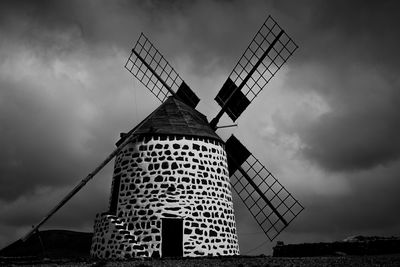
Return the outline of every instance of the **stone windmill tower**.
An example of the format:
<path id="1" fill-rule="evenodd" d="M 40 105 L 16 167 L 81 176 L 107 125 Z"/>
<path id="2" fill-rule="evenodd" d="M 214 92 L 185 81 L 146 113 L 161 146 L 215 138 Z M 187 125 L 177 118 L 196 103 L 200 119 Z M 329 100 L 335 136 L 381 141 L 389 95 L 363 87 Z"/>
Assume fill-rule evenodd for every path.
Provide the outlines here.
<path id="1" fill-rule="evenodd" d="M 206 117 L 195 109 L 199 99 L 147 38 L 142 33 L 134 47 L 125 67 L 163 103 L 156 110 L 130 132 L 123 135 L 117 146 L 128 138 L 133 138 L 118 154 L 115 165 L 109 211 L 97 216 L 91 252 L 93 256 L 101 258 L 119 258 L 143 256 L 211 256 L 239 254 L 231 191 L 233 187 L 271 241 L 304 209 L 275 178 L 233 135 L 224 143 L 215 131 L 220 118 L 225 112 L 234 122 L 298 47 L 272 18 L 268 17 L 242 56 L 215 99 L 222 108 L 212 121 L 208 122 Z"/>
<path id="2" fill-rule="evenodd" d="M 109 208 L 109 212 L 97 215 L 91 252 L 93 256 L 101 258 L 121 258 L 143 256 L 178 256 L 235 255 L 239 253 L 230 187 L 226 155 L 223 142 L 210 127 L 205 116 L 172 95 L 141 124 L 133 130 L 137 136 L 116 157 Z"/>
<path id="3" fill-rule="evenodd" d="M 298 47 L 270 15 L 255 35 L 215 98 L 221 109 L 211 122 L 195 108 L 200 100 L 147 38 L 142 33 L 124 67 L 130 72 L 163 103 L 128 133 L 122 134 L 116 149 L 45 216 L 23 239 L 27 239 L 106 165 L 112 158 L 116 157 L 108 211 L 96 215 L 91 251 L 92 256 L 102 258 L 238 255 L 239 251 L 233 207 L 231 188 L 235 191 L 271 242 L 304 208 L 264 166 L 255 156 L 232 135 L 228 140 L 224 141 L 217 135 L 216 130 L 225 126 L 218 126 L 219 120 L 226 113 L 234 122 L 294 52 Z"/>

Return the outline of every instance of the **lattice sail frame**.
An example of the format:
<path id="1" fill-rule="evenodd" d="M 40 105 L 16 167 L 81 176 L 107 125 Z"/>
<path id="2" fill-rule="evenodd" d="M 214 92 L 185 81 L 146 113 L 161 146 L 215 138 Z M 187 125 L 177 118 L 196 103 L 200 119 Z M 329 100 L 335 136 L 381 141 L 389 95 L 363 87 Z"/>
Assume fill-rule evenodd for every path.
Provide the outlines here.
<path id="1" fill-rule="evenodd" d="M 287 223 L 285 224 L 242 174 L 239 170 L 236 170 L 230 178 L 232 186 L 258 223 L 271 242 L 273 240 L 290 224 L 290 222 L 301 213 L 304 208 L 282 185 L 264 166 L 262 163 L 251 154 L 241 166 L 242 168 L 261 191 L 272 205 Z"/>
<path id="2" fill-rule="evenodd" d="M 248 46 L 229 76 L 230 79 L 239 87 L 239 86 L 268 49 L 279 34 L 283 31 L 281 35 L 257 68 L 243 87 L 241 91 L 251 103 L 275 74 L 290 57 L 298 47 L 296 43 L 287 35 L 272 17 L 268 15 L 268 17 L 256 34 Z"/>
<path id="3" fill-rule="evenodd" d="M 170 64 L 166 60 L 163 56 L 155 47 L 142 32 L 132 51 L 124 67 L 139 80 L 144 85 L 162 102 L 172 94 L 169 91 L 147 66 L 149 66 L 175 93 L 183 83 L 183 80 Z M 135 53 L 135 52 L 147 63 L 145 65 Z"/>

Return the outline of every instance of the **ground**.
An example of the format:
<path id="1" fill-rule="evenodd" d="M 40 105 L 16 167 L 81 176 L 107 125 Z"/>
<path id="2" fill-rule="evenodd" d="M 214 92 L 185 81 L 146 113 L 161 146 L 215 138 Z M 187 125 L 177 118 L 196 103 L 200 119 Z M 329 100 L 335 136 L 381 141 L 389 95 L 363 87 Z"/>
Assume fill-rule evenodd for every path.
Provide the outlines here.
<path id="1" fill-rule="evenodd" d="M 282 257 L 261 256 L 247 257 L 242 256 L 236 257 L 204 258 L 159 259 L 141 259 L 126 261 L 98 261 L 91 259 L 63 260 L 52 260 L 48 259 L 40 260 L 32 258 L 20 259 L 21 260 L 0 258 L 0 266 L 82 266 L 100 266 L 115 267 L 134 266 L 138 267 L 183 266 L 187 267 L 214 266 L 231 267 L 235 266 L 240 267 L 284 267 L 327 266 L 357 266 L 361 267 L 378 266 L 391 266 L 396 267 L 400 266 L 400 254 L 393 254 L 391 255 L 361 256 L 309 257 L 298 258 Z"/>

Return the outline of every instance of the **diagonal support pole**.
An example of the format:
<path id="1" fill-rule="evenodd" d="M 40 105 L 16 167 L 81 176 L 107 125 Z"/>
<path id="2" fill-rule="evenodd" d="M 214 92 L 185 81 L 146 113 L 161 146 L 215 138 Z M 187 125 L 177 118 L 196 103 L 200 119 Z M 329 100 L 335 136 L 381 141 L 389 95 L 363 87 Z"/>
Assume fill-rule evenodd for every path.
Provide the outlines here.
<path id="1" fill-rule="evenodd" d="M 114 150 L 107 158 L 90 173 L 75 186 L 53 209 L 35 226 L 21 239 L 25 242 L 30 237 L 37 231 L 38 231 L 40 227 L 62 207 L 78 192 L 105 166 L 125 147 L 128 143 L 132 141 L 134 132 L 129 137 L 125 139 L 123 143 Z"/>
<path id="2" fill-rule="evenodd" d="M 158 111 L 161 106 L 156 109 L 147 117 L 132 130 L 126 135 L 128 135 L 125 139 L 108 157 L 91 172 L 74 187 L 51 211 L 35 226 L 23 237 L 20 239 L 24 242 L 30 237 L 37 231 L 38 231 L 40 227 L 62 207 L 78 192 L 103 168 L 123 149 L 126 145 L 134 140 L 136 131 L 142 125 L 156 112 Z"/>

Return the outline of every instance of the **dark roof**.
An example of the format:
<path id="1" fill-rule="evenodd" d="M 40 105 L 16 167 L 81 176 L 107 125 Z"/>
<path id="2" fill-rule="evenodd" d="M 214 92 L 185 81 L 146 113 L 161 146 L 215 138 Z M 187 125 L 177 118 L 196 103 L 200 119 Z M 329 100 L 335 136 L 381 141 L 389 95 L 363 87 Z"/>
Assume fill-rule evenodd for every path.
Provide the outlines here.
<path id="1" fill-rule="evenodd" d="M 176 135 L 193 136 L 204 137 L 214 139 L 221 141 L 220 137 L 211 129 L 207 120 L 206 116 L 186 104 L 171 95 L 167 100 L 163 103 L 145 119 L 133 129 L 128 134 L 135 130 L 135 135 Z M 117 144 L 121 143 L 123 138 L 120 139 Z"/>

